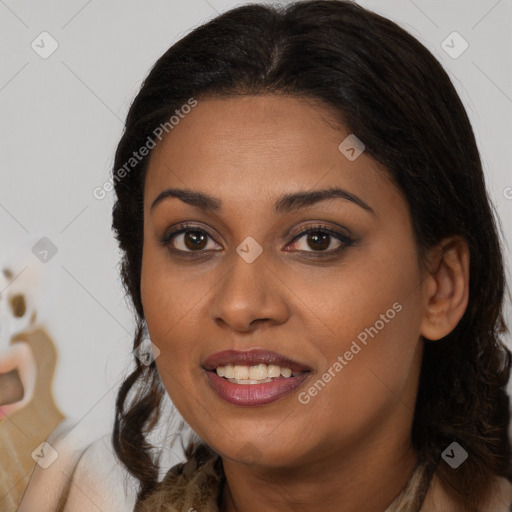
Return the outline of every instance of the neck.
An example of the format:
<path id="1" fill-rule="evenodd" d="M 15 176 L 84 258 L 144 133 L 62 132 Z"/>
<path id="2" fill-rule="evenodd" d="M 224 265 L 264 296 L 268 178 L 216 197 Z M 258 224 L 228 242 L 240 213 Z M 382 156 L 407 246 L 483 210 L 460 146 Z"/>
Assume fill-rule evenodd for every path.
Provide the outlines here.
<path id="1" fill-rule="evenodd" d="M 411 447 L 409 437 L 397 443 L 395 430 L 394 436 L 390 435 L 378 442 L 370 442 L 356 448 L 346 449 L 330 453 L 330 457 L 312 463 L 284 469 L 251 467 L 228 460 L 223 460 L 224 470 L 226 477 L 221 510 L 225 512 L 278 512 L 305 510 L 328 512 L 384 512 L 405 487 L 415 467 L 417 456 Z"/>

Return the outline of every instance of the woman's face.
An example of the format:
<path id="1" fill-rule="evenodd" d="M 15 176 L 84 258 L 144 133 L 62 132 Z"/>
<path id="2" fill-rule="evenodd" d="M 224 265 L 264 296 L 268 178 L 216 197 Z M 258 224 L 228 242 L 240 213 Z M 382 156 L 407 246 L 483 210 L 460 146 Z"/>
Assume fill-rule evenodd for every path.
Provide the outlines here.
<path id="1" fill-rule="evenodd" d="M 407 202 L 374 161 L 364 153 L 338 147 L 351 134 L 328 122 L 328 111 L 303 99 L 265 95 L 200 101 L 152 152 L 144 192 L 144 237 L 141 285 L 142 300 L 150 337 L 161 353 L 155 362 L 170 397 L 186 421 L 215 450 L 228 460 L 257 462 L 270 467 L 286 467 L 349 453 L 357 446 L 380 451 L 393 440 L 409 437 L 421 359 L 420 333 L 425 306 L 423 276 L 418 261 Z M 179 198 L 168 189 L 183 189 L 195 195 Z M 186 222 L 188 231 L 169 236 Z M 318 191 L 341 189 L 327 198 Z M 203 193 L 214 201 L 200 201 Z M 227 381 L 232 371 L 237 381 Z"/>

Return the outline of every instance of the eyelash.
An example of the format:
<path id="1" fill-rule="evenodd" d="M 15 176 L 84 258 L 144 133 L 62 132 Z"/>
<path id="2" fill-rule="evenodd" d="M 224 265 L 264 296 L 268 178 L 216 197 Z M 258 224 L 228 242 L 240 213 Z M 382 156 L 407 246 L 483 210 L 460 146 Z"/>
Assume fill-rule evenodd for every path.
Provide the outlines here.
<path id="1" fill-rule="evenodd" d="M 293 243 L 305 236 L 311 233 L 320 233 L 329 235 L 343 243 L 340 247 L 334 250 L 324 251 L 295 251 L 298 252 L 310 254 L 308 257 L 323 257 L 332 256 L 340 253 L 354 243 L 353 239 L 346 235 L 327 226 L 318 224 L 309 227 L 295 235 L 293 239 L 288 245 Z M 201 257 L 211 252 L 219 252 L 209 250 L 187 251 L 182 250 L 171 247 L 171 243 L 174 237 L 180 234 L 193 231 L 204 234 L 218 244 L 218 242 L 205 230 L 191 224 L 186 223 L 182 223 L 169 233 L 165 233 L 160 240 L 161 245 L 180 257 L 187 257 L 194 258 Z"/>

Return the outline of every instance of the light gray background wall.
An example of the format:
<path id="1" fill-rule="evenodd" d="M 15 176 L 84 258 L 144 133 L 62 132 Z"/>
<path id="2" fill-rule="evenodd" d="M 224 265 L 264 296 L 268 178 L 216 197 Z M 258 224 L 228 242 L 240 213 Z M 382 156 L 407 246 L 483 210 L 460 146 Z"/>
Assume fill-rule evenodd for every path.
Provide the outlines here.
<path id="1" fill-rule="evenodd" d="M 46 325 L 58 346 L 59 358 L 55 382 L 55 397 L 63 412 L 77 421 L 111 422 L 116 390 L 130 363 L 132 320 L 119 282 L 117 268 L 119 254 L 110 228 L 112 195 L 97 201 L 91 191 L 107 181 L 126 112 L 150 66 L 168 47 L 194 27 L 221 11 L 247 2 L 220 0 L 174 0 L 162 1 L 90 0 L 56 1 L 0 0 L 0 233 L 0 265 L 10 267 L 18 277 L 12 287 L 31 288 L 40 323 Z M 511 0 L 360 0 L 361 4 L 394 20 L 422 41 L 446 67 L 469 113 L 479 143 L 491 196 L 503 223 L 506 241 L 512 240 L 512 176 L 510 171 L 512 130 Z M 34 256 L 31 248 L 43 237 L 49 237 L 58 252 L 44 264 Z M 470 46 L 455 59 L 465 43 L 456 36 L 447 37 L 456 30 Z M 55 39 L 59 47 L 47 59 L 40 56 L 51 49 Z M 444 40 L 450 47 L 451 57 L 441 46 Z M 507 264 L 511 253 L 507 247 Z"/>

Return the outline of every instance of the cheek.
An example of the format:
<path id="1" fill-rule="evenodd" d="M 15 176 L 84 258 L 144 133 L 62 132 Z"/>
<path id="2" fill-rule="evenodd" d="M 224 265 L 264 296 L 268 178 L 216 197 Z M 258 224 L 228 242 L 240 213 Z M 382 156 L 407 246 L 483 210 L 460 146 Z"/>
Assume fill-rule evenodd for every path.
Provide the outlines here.
<path id="1" fill-rule="evenodd" d="M 159 349 L 160 353 L 156 360 L 156 365 L 165 388 L 174 405 L 190 420 L 195 413 L 195 408 L 199 402 L 196 392 L 198 380 L 204 378 L 196 356 L 198 335 L 197 315 L 196 308 L 200 307 L 202 294 L 193 287 L 178 287 L 166 276 L 156 275 L 151 280 L 149 271 L 144 277 L 145 281 L 144 292 L 142 297 L 145 315 L 151 340 Z"/>
<path id="2" fill-rule="evenodd" d="M 367 321 L 361 321 L 356 329 L 351 328 L 351 334 L 339 339 L 329 358 L 331 371 L 336 375 L 326 389 L 328 393 L 320 398 L 326 410 L 334 408 L 350 412 L 341 422 L 350 431 L 350 424 L 355 431 L 361 426 L 378 424 L 388 413 L 398 407 L 404 414 L 414 410 L 417 382 L 421 360 L 421 346 L 419 342 L 419 320 L 418 309 L 413 300 L 405 301 L 406 297 L 401 298 L 390 305 L 386 300 L 381 304 L 377 301 L 371 304 L 371 309 L 367 310 Z M 345 318 L 349 322 L 350 312 L 348 310 Z M 340 364 L 333 369 L 334 361 Z"/>
<path id="3" fill-rule="evenodd" d="M 198 379 L 205 378 L 199 364 L 200 360 L 199 354 L 201 335 L 204 334 L 204 324 L 209 287 L 205 277 L 195 277 L 188 273 L 181 272 L 176 268 L 170 269 L 168 260 L 162 257 L 165 251 L 153 251 L 149 249 L 144 252 L 141 277 L 141 295 L 144 312 L 151 340 L 160 350 L 160 354 L 156 361 L 157 367 L 164 384 L 172 400 L 178 407 L 186 408 L 194 391 Z"/>
<path id="4" fill-rule="evenodd" d="M 331 440 L 338 438 L 340 432 L 355 442 L 377 425 L 381 425 L 396 412 L 402 418 L 413 412 L 416 397 L 417 381 L 421 360 L 421 347 L 418 342 L 418 328 L 408 315 L 415 315 L 414 309 L 400 302 L 402 309 L 398 307 L 381 309 L 375 304 L 375 312 L 383 311 L 388 323 L 372 313 L 368 313 L 368 320 L 355 329 L 350 322 L 350 310 L 344 315 L 350 328 L 346 332 L 322 347 L 326 362 L 299 397 L 304 417 L 310 419 L 312 431 L 308 435 L 317 436 L 318 418 L 331 417 L 329 421 L 322 422 L 322 435 Z M 332 417 L 332 410 L 339 412 Z M 303 425 L 307 430 L 310 425 Z"/>
<path id="5" fill-rule="evenodd" d="M 375 327 L 381 337 L 390 336 L 395 339 L 410 340 L 410 333 L 416 336 L 421 316 L 420 285 L 419 272 L 413 247 L 405 247 L 393 253 L 387 247 L 382 251 L 375 250 L 380 246 L 376 245 L 354 249 L 338 266 L 304 273 L 280 271 L 280 276 L 288 289 L 294 291 L 289 296 L 291 306 L 298 316 L 303 327 L 325 335 L 325 342 L 321 336 L 316 337 L 328 349 L 340 351 L 348 344 L 359 336 L 363 339 L 371 336 L 367 330 L 375 334 Z"/>
<path id="6" fill-rule="evenodd" d="M 144 311 L 149 332 L 152 342 L 160 349 L 162 356 L 160 363 L 167 367 L 178 366 L 187 362 L 187 370 L 190 365 L 191 349 L 197 349 L 199 329 L 198 318 L 205 295 L 196 288 L 192 290 L 188 289 L 176 292 L 177 287 L 168 280 L 160 278 L 151 285 L 146 287 L 146 292 L 143 298 Z"/>
<path id="7" fill-rule="evenodd" d="M 400 253 L 360 254 L 345 266 L 341 266 L 336 274 L 315 280 L 315 286 L 309 285 L 309 293 L 304 286 L 301 295 L 307 307 L 301 307 L 304 312 L 315 312 L 303 320 L 305 326 L 322 325 L 325 335 L 316 337 L 317 348 L 324 355 L 325 365 L 320 371 L 320 375 L 330 369 L 337 376 L 332 379 L 334 386 L 329 384 L 330 392 L 323 395 L 323 400 L 336 402 L 341 406 L 358 403 L 361 399 L 368 405 L 367 414 L 395 394 L 399 394 L 408 384 L 418 365 L 418 349 L 422 311 L 420 279 L 414 248 L 403 247 Z"/>
<path id="8" fill-rule="evenodd" d="M 175 333 L 185 327 L 197 315 L 196 309 L 200 307 L 205 297 L 205 285 L 204 280 L 196 278 L 188 272 L 183 272 L 179 267 L 171 266 L 166 251 L 153 247 L 150 243 L 144 245 L 141 274 L 141 297 L 145 316 L 151 336 L 155 343 L 167 343 L 167 340 L 175 338 Z"/>

